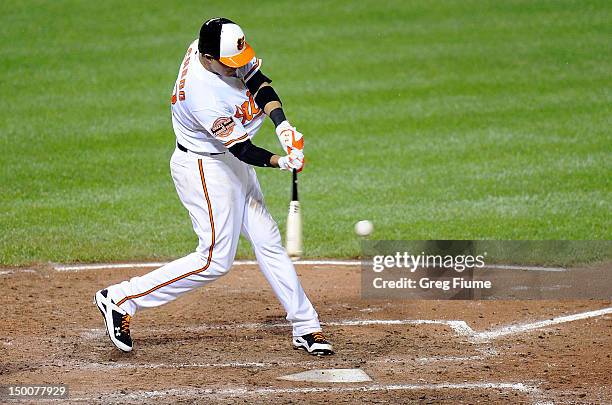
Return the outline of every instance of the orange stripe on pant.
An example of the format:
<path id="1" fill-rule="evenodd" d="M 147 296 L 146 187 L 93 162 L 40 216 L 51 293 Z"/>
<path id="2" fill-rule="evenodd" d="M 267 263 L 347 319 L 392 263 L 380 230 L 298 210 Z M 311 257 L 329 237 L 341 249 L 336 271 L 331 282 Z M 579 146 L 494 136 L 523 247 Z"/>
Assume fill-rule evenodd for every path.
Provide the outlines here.
<path id="1" fill-rule="evenodd" d="M 206 270 L 210 266 L 212 259 L 212 255 L 215 243 L 215 230 L 211 202 L 208 193 L 201 159 L 198 159 L 198 163 L 202 185 L 208 208 L 212 234 L 212 239 L 206 264 L 204 267 L 177 277 L 162 284 L 156 286 L 142 293 L 125 297 L 116 304 L 119 306 L 129 300 L 142 297 L 156 290 L 179 280 Z"/>

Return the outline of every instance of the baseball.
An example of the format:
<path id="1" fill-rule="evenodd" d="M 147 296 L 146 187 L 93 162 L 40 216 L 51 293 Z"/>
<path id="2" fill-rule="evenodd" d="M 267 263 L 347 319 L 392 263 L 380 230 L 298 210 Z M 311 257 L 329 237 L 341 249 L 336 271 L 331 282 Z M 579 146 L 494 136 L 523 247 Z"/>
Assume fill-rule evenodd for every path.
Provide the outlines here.
<path id="1" fill-rule="evenodd" d="M 364 237 L 370 235 L 373 231 L 373 224 L 371 221 L 367 220 L 361 220 L 355 224 L 355 233 L 360 236 Z"/>

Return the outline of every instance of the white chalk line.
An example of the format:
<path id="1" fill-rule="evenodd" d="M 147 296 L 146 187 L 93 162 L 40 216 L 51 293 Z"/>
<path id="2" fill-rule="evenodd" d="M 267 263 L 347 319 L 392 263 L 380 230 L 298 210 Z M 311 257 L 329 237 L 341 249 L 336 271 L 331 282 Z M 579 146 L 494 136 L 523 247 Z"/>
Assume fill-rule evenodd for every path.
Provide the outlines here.
<path id="1" fill-rule="evenodd" d="M 144 263 L 118 263 L 96 264 L 68 265 L 60 265 L 54 266 L 54 270 L 62 272 L 69 271 L 95 270 L 106 269 L 144 268 L 153 268 L 162 267 L 170 262 L 146 262 Z M 361 261 L 339 260 L 299 260 L 292 262 L 296 265 L 317 265 L 340 266 L 361 266 Z M 235 260 L 232 265 L 233 266 L 258 265 L 257 261 L 253 260 Z"/>
<path id="2" fill-rule="evenodd" d="M 491 389 L 505 391 L 516 391 L 527 394 L 536 394 L 541 392 L 540 388 L 522 383 L 506 382 L 477 382 L 471 383 L 465 382 L 463 383 L 403 384 L 376 384 L 361 386 L 323 387 L 268 388 L 237 387 L 216 389 L 208 388 L 178 388 L 150 391 L 141 391 L 125 394 L 111 394 L 105 395 L 105 399 L 122 401 L 161 398 L 170 396 L 191 398 L 203 396 L 226 397 L 263 396 L 285 394 L 307 394 L 330 393 L 368 392 L 387 391 L 424 391 L 457 390 Z M 86 401 L 94 398 L 82 397 L 84 398 L 70 398 L 74 401 Z"/>
<path id="3" fill-rule="evenodd" d="M 54 270 L 62 272 L 73 271 L 95 270 L 108 269 L 145 268 L 155 268 L 162 267 L 170 262 L 147 262 L 145 263 L 118 263 L 96 264 L 66 265 L 58 265 L 54 266 Z M 299 260 L 294 262 L 295 265 L 332 266 L 342 266 L 353 267 L 363 265 L 362 261 L 356 260 Z M 562 272 L 567 270 L 563 268 L 531 266 L 507 265 L 498 265 L 490 264 L 481 269 L 498 269 L 509 270 L 532 271 Z M 257 265 L 257 261 L 253 260 L 238 260 L 233 262 L 233 266 Z"/>
<path id="4" fill-rule="evenodd" d="M 424 364 L 446 362 L 469 362 L 483 360 L 484 358 L 490 356 L 478 355 L 472 356 L 445 356 L 423 357 L 419 357 L 415 358 L 415 362 L 420 364 Z"/>
<path id="5" fill-rule="evenodd" d="M 521 324 L 509 325 L 496 329 L 488 331 L 473 333 L 469 338 L 473 343 L 484 342 L 506 336 L 516 334 L 524 333 L 529 331 L 563 323 L 586 319 L 600 316 L 610 314 L 612 313 L 612 307 L 570 315 L 555 317 L 556 318 L 541 321 Z"/>
<path id="6" fill-rule="evenodd" d="M 0 271 L 0 276 L 3 275 L 10 275 L 18 273 L 37 273 L 37 271 L 36 270 L 28 269 L 15 269 L 13 270 L 6 270 Z"/>
<path id="7" fill-rule="evenodd" d="M 69 271 L 97 270 L 102 269 L 112 269 L 135 268 L 154 268 L 161 267 L 169 263 L 167 262 L 150 262 L 146 263 L 124 263 L 102 264 L 94 264 L 72 265 L 62 265 L 54 266 L 54 270 L 62 272 Z"/>
<path id="8" fill-rule="evenodd" d="M 169 368 L 173 369 L 208 368 L 270 368 L 300 366 L 308 366 L 317 364 L 313 362 L 284 362 L 280 363 L 268 362 L 238 362 L 216 363 L 125 363 L 113 362 L 99 363 L 91 362 L 89 363 L 81 363 L 74 365 L 80 369 L 102 370 L 109 369 L 129 369 L 133 368 L 140 369 L 162 369 Z"/>
<path id="9" fill-rule="evenodd" d="M 410 320 L 349 320 L 324 322 L 320 323 L 324 326 L 359 326 L 382 325 L 410 325 L 433 324 L 447 325 L 458 335 L 470 335 L 475 332 L 469 327 L 465 321 L 453 320 Z"/>
<path id="10" fill-rule="evenodd" d="M 240 362 L 213 363 L 136 363 L 114 362 L 72 362 L 68 363 L 62 362 L 52 364 L 49 366 L 69 366 L 85 370 L 94 370 L 133 369 L 189 369 L 212 368 L 265 368 L 306 367 L 323 365 L 321 361 L 306 361 L 296 362 L 286 361 L 264 362 Z M 444 356 L 424 357 L 408 358 L 402 359 L 390 358 L 371 360 L 366 360 L 364 364 L 410 364 L 414 363 L 423 364 L 451 362 L 458 362 L 483 360 L 485 356 Z M 336 366 L 340 364 L 348 366 L 358 363 L 358 361 L 333 361 Z"/>
<path id="11" fill-rule="evenodd" d="M 564 272 L 568 270 L 564 268 L 551 267 L 531 266 L 509 265 L 485 265 L 482 269 L 495 269 L 510 270 L 529 271 L 533 271 L 556 272 Z"/>
<path id="12" fill-rule="evenodd" d="M 524 333 L 554 325 L 606 315 L 612 313 L 612 307 L 569 315 L 562 316 L 540 321 L 509 325 L 491 330 L 476 333 L 465 321 L 453 320 L 417 320 L 412 319 L 396 320 L 346 320 L 322 322 L 321 326 L 360 326 L 383 325 L 411 325 L 436 324 L 448 326 L 457 336 L 465 336 L 470 343 L 483 343 L 506 336 Z M 257 329 L 290 328 L 290 323 L 248 323 L 217 325 L 203 325 L 180 328 L 181 331 L 190 332 L 200 332 L 208 330 L 241 329 Z M 107 332 L 103 329 L 89 329 L 81 333 L 81 337 L 87 339 L 95 339 L 101 337 Z M 147 329 L 146 331 L 153 334 L 167 332 L 167 329 Z"/>
<path id="13" fill-rule="evenodd" d="M 409 325 L 436 324 L 449 326 L 457 335 L 466 336 L 472 336 L 474 332 L 465 321 L 451 320 L 422 320 L 407 319 L 403 320 L 346 320 L 321 322 L 321 326 L 359 326 L 382 325 Z M 209 330 L 242 329 L 255 329 L 290 328 L 290 324 L 286 322 L 279 322 L 277 323 L 247 323 L 216 325 L 209 325 L 189 326 L 180 328 L 181 331 L 190 332 L 201 332 Z M 106 333 L 105 329 L 97 328 L 99 329 L 89 329 L 81 333 L 81 338 L 92 339 L 98 338 Z M 169 329 L 146 329 L 147 332 L 153 334 L 167 332 Z"/>

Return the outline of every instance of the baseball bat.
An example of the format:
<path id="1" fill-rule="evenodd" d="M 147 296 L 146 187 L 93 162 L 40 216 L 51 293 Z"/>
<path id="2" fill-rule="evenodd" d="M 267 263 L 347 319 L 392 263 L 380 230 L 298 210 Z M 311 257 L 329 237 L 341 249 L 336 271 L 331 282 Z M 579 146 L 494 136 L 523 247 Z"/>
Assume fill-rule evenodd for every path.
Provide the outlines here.
<path id="1" fill-rule="evenodd" d="M 300 204 L 298 196 L 298 182 L 297 171 L 294 169 L 292 173 L 292 197 L 289 205 L 289 209 L 287 221 L 286 250 L 289 256 L 292 260 L 296 260 L 300 258 L 303 253 L 302 238 L 302 221 L 300 208 Z"/>

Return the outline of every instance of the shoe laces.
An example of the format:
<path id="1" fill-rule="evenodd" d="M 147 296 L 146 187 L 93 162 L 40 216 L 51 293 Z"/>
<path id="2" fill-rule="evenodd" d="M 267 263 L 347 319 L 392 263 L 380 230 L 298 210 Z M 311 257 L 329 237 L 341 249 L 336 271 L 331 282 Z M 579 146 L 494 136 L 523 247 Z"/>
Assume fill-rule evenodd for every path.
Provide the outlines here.
<path id="1" fill-rule="evenodd" d="M 130 333 L 129 327 L 131 319 L 131 316 L 128 314 L 126 314 L 122 316 L 121 323 L 121 331 L 126 334 L 129 335 Z"/>
<path id="2" fill-rule="evenodd" d="M 315 342 L 321 342 L 325 341 L 325 338 L 322 332 L 316 332 L 312 333 L 313 338 Z"/>

